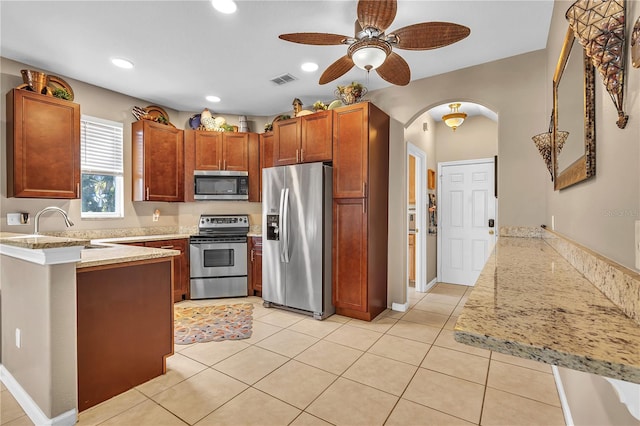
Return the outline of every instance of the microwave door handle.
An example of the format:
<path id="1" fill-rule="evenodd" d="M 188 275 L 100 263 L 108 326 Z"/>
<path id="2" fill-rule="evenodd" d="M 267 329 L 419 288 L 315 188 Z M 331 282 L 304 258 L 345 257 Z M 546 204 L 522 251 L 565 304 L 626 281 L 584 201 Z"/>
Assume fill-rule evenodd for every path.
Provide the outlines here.
<path id="1" fill-rule="evenodd" d="M 284 209 L 283 213 L 284 213 L 283 225 L 284 235 L 282 236 L 284 241 L 283 254 L 283 260 L 286 264 L 290 262 L 289 236 L 290 232 L 289 227 L 289 189 L 286 187 L 284 195 L 284 201 L 283 205 Z"/>

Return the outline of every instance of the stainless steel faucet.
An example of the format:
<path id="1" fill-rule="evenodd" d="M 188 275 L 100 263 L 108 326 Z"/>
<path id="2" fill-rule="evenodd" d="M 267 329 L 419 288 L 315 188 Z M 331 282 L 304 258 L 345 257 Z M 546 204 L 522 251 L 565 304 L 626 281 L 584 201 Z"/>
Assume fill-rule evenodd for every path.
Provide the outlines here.
<path id="1" fill-rule="evenodd" d="M 70 227 L 74 225 L 72 221 L 69 218 L 66 212 L 62 209 L 54 206 L 44 208 L 35 215 L 35 227 L 34 234 L 39 235 L 39 221 L 40 217 L 43 213 L 51 211 L 60 213 L 63 217 L 65 222 L 66 227 Z"/>

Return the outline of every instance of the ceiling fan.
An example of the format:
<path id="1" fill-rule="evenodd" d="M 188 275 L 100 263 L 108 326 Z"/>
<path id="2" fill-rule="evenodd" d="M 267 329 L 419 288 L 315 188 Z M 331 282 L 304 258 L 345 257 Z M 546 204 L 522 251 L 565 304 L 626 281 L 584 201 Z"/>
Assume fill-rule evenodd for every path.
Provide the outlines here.
<path id="1" fill-rule="evenodd" d="M 381 78 L 392 84 L 405 86 L 410 82 L 410 70 L 406 60 L 391 50 L 394 48 L 410 50 L 426 50 L 440 48 L 464 39 L 470 34 L 470 29 L 462 25 L 445 22 L 424 22 L 404 27 L 386 34 L 385 30 L 390 26 L 396 15 L 397 9 L 397 0 L 359 0 L 357 7 L 356 33 L 354 38 L 336 34 L 312 32 L 281 34 L 280 39 L 301 44 L 318 45 L 334 45 L 345 44 L 349 46 L 346 54 L 328 67 L 320 77 L 319 84 L 326 84 L 340 77 L 349 71 L 354 65 L 368 72 L 375 69 Z"/>

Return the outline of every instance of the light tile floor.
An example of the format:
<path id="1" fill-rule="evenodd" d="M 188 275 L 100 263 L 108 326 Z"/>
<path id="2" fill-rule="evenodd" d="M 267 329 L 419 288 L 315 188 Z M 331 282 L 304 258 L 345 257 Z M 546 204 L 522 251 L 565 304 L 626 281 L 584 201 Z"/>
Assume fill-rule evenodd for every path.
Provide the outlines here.
<path id="1" fill-rule="evenodd" d="M 326 425 L 564 425 L 564 420 L 550 366 L 460 344 L 453 339 L 453 327 L 471 289 L 463 286 L 439 283 L 427 293 L 410 294 L 410 308 L 406 313 L 387 311 L 370 323 L 335 315 L 323 321 L 282 310 L 263 308 L 261 299 L 256 297 L 237 299 L 180 302 L 182 305 L 250 302 L 254 304 L 253 335 L 247 340 L 204 343 L 175 347 L 175 354 L 167 360 L 167 374 L 152 380 L 79 414 L 79 425 Z M 3 385 L 1 396 L 0 424 L 5 425 L 32 424 Z"/>

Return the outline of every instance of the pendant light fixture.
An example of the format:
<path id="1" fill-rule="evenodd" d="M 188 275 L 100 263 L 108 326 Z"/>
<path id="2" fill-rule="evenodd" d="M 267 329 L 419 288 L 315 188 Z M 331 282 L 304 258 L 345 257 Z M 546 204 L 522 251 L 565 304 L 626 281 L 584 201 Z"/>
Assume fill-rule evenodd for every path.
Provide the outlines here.
<path id="1" fill-rule="evenodd" d="M 454 131 L 463 123 L 467 116 L 467 114 L 463 112 L 458 112 L 461 105 L 460 103 L 453 103 L 448 105 L 451 110 L 450 113 L 442 116 L 442 119 L 448 127 L 449 126 Z"/>

